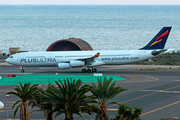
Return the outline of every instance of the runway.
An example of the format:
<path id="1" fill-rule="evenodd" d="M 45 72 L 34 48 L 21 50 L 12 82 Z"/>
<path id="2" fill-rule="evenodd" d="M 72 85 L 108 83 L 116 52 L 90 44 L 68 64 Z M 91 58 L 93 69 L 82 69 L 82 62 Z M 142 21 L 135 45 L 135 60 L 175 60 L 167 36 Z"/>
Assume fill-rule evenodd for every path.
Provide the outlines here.
<path id="1" fill-rule="evenodd" d="M 180 70 L 141 70 L 147 66 L 132 66 L 132 70 L 130 65 L 126 66 L 110 66 L 98 67 L 98 73 L 101 73 L 105 75 L 114 75 L 119 76 L 125 78 L 125 80 L 116 82 L 117 85 L 126 88 L 127 90 L 121 93 L 112 100 L 116 101 L 122 104 L 126 104 L 133 107 L 138 107 L 143 108 L 143 111 L 141 117 L 142 120 L 158 120 L 161 118 L 165 118 L 176 117 L 180 118 Z M 15 86 L 14 85 L 10 86 L 0 86 L 0 100 L 5 104 L 5 108 L 2 110 L 0 110 L 0 118 L 6 118 L 6 113 L 10 113 L 9 118 L 13 118 L 13 111 L 11 108 L 14 103 L 18 100 L 15 96 L 11 95 L 8 99 L 5 94 L 9 91 L 12 91 Z M 80 73 L 81 68 L 69 69 L 68 70 L 60 71 L 56 68 L 36 68 L 25 68 L 26 72 L 25 74 L 65 74 L 67 75 L 69 74 L 78 75 L 83 73 Z M 5 77 L 9 74 L 14 74 L 21 75 L 19 67 L 10 66 L 2 65 L 0 71 L 0 76 Z M 118 105 L 109 105 L 108 110 L 110 118 L 114 118 L 117 113 Z M 45 119 L 42 112 L 31 113 L 31 119 Z M 83 115 L 84 119 L 90 119 L 94 120 L 95 115 Z M 81 118 L 74 114 L 75 119 L 81 119 Z M 62 119 L 65 117 L 62 115 L 57 118 Z M 47 85 L 42 85 L 43 89 L 47 87 Z M 166 66 L 166 68 L 173 67 L 173 66 Z M 19 117 L 17 112 L 16 118 L 20 118 Z M 84 73 L 89 75 L 94 73 Z M 180 66 L 174 66 L 178 68 Z M 152 68 L 157 67 L 156 65 Z"/>

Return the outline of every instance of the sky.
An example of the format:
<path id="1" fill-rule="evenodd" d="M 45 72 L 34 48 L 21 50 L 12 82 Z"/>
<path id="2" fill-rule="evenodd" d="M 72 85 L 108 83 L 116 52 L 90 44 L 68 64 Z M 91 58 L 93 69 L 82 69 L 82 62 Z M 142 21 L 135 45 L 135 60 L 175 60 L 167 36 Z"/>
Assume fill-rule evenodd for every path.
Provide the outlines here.
<path id="1" fill-rule="evenodd" d="M 180 0 L 0 0 L 0 5 L 49 5 L 47 4 L 53 5 L 51 4 L 56 5 L 180 5 Z"/>

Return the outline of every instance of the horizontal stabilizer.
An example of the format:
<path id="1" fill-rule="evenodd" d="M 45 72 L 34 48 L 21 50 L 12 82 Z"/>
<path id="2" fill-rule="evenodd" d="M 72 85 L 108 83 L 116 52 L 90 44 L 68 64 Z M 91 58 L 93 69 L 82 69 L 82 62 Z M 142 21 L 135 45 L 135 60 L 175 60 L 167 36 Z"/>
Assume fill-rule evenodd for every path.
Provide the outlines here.
<path id="1" fill-rule="evenodd" d="M 154 56 L 156 56 L 160 54 L 164 53 L 169 49 L 165 49 L 161 50 L 153 51 L 150 53 Z"/>

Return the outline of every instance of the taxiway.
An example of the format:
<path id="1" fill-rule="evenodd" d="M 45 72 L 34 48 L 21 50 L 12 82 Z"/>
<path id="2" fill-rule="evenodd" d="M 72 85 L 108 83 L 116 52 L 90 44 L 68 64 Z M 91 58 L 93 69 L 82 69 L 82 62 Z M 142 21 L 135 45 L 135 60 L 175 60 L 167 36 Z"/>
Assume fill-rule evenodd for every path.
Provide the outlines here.
<path id="1" fill-rule="evenodd" d="M 149 66 L 154 69 L 149 69 L 143 70 L 148 66 L 121 65 L 123 66 L 110 66 L 98 67 L 98 73 L 101 73 L 105 75 L 114 75 L 119 76 L 125 78 L 125 80 L 116 82 L 116 85 L 126 88 L 127 90 L 121 93 L 114 98 L 113 101 L 117 101 L 121 104 L 126 104 L 133 107 L 138 107 L 143 108 L 143 111 L 141 117 L 142 120 L 158 120 L 161 118 L 180 117 L 180 70 L 155 70 L 158 66 Z M 57 74 L 55 73 L 62 74 L 72 74 L 70 75 L 82 74 L 80 72 L 81 68 L 69 69 L 63 71 L 53 67 L 49 68 L 38 68 L 40 67 L 25 68 L 26 72 L 22 74 L 20 71 L 19 67 L 14 66 L 10 66 L 6 64 L 0 64 L 0 76 L 7 77 L 7 74 L 14 74 L 18 75 L 31 74 Z M 0 89 L 0 99 L 5 105 L 4 109 L 0 110 L 0 118 L 6 118 L 6 114 L 9 113 L 9 118 L 13 118 L 13 114 L 12 105 L 19 99 L 12 95 L 6 98 L 6 93 L 9 91 L 13 91 L 14 85 L 5 86 L 1 84 Z M 110 118 L 114 118 L 117 113 L 118 105 L 109 105 L 108 110 Z M 31 119 L 45 119 L 42 112 L 36 112 L 31 114 Z M 83 115 L 84 119 L 94 120 L 95 115 Z M 162 66 L 160 67 L 172 68 L 176 68 L 180 67 L 180 66 Z M 81 118 L 74 114 L 75 119 L 81 119 Z M 62 119 L 65 117 L 62 115 L 57 118 Z M 47 85 L 42 85 L 43 89 L 47 87 Z M 19 118 L 18 112 L 15 118 Z M 84 73 L 88 75 L 94 73 Z"/>

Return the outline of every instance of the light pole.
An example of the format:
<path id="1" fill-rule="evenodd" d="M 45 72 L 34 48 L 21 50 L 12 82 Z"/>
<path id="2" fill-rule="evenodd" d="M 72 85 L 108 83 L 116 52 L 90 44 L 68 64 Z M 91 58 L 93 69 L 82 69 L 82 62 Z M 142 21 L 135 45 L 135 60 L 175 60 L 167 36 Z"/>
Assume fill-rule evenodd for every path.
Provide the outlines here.
<path id="1" fill-rule="evenodd" d="M 7 117 L 7 120 L 9 119 L 9 115 L 11 115 L 9 113 L 5 113 Z"/>

